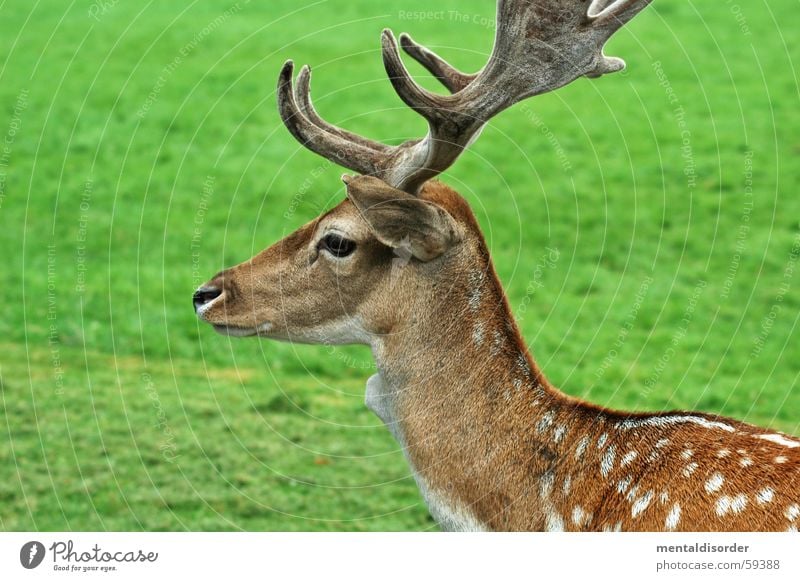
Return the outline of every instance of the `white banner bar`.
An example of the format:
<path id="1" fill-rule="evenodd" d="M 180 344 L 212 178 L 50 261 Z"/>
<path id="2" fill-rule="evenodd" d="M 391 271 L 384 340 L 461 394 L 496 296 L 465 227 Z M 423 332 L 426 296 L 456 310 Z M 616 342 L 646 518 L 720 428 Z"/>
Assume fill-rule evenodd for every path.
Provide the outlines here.
<path id="1" fill-rule="evenodd" d="M 374 581 L 426 579 L 550 579 L 557 578 L 604 579 L 613 575 L 614 581 L 652 579 L 800 579 L 800 535 L 790 533 L 774 534 L 612 534 L 574 534 L 562 533 L 532 534 L 345 533 L 1 533 L 0 538 L 0 579 L 47 579 L 52 578 L 128 580 L 185 579 L 190 574 L 205 578 L 278 579 L 370 580 Z"/>

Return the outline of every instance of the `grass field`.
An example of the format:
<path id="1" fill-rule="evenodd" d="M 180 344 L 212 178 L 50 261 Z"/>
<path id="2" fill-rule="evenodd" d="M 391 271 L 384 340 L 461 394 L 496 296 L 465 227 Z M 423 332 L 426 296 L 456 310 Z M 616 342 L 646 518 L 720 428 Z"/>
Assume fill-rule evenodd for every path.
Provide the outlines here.
<path id="1" fill-rule="evenodd" d="M 0 329 L 0 530 L 434 530 L 397 445 L 361 401 L 372 363 L 367 349 L 280 345 L 221 337 L 196 321 L 189 302 L 193 289 L 223 267 L 240 262 L 338 202 L 343 195 L 340 172 L 298 145 L 279 122 L 273 94 L 278 71 L 285 58 L 314 65 L 314 100 L 326 118 L 357 132 L 394 143 L 424 134 L 424 121 L 402 105 L 386 79 L 378 52 L 380 29 L 406 30 L 468 71 L 481 67 L 491 46 L 494 3 L 408 0 L 378 3 L 366 0 L 150 2 L 33 2 L 13 0 L 0 3 L 0 244 L 4 251 L 4 306 Z M 583 80 L 515 107 L 493 121 L 472 149 L 442 178 L 468 197 L 486 233 L 501 278 L 536 358 L 554 384 L 596 403 L 633 410 L 694 409 L 723 414 L 797 434 L 800 430 L 798 322 L 800 315 L 800 132 L 796 0 L 703 3 L 658 1 L 612 40 L 608 53 L 625 57 L 629 70 L 594 81 Z M 411 67 L 431 89 L 437 85 L 417 67 Z"/>

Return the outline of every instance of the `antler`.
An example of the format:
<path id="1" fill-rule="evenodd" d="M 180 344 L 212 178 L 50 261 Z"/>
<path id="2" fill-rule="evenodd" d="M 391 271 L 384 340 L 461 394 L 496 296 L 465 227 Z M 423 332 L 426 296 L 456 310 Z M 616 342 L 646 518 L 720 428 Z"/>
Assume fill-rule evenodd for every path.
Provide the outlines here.
<path id="1" fill-rule="evenodd" d="M 402 49 L 429 70 L 453 94 L 438 95 L 423 88 L 412 79 L 400 57 L 397 42 L 391 31 L 383 30 L 382 51 L 385 68 L 396 91 L 403 101 L 428 121 L 429 131 L 424 138 L 390 146 L 353 134 L 326 122 L 316 112 L 310 98 L 310 68 L 302 67 L 296 85 L 292 88 L 293 62 L 288 60 L 280 74 L 278 89 L 279 110 L 284 123 L 293 135 L 309 149 L 356 172 L 376 176 L 395 187 L 415 195 L 423 184 L 449 167 L 478 134 L 488 120 L 513 104 L 529 97 L 556 89 L 582 76 L 594 77 L 624 69 L 624 60 L 603 55 L 603 46 L 614 33 L 653 0 L 592 0 L 586 8 L 588 0 L 498 0 L 495 42 L 490 58 L 482 70 L 474 74 L 460 72 L 436 54 L 415 42 L 406 33 L 399 36 Z"/>

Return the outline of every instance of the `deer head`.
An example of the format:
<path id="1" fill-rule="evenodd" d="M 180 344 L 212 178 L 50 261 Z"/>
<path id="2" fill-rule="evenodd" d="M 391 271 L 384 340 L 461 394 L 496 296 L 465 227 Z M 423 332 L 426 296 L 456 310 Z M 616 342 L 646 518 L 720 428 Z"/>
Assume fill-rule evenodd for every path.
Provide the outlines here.
<path id="1" fill-rule="evenodd" d="M 442 260 L 456 265 L 464 254 L 455 250 L 477 227 L 467 207 L 455 193 L 440 184 L 432 184 L 418 197 L 401 191 L 372 176 L 346 177 L 347 198 L 336 207 L 244 263 L 220 273 L 195 293 L 194 301 L 198 315 L 222 333 L 240 336 L 255 335 L 290 341 L 331 344 L 368 343 L 371 336 L 389 332 L 403 316 L 421 297 L 420 289 L 430 288 L 433 278 L 443 277 L 449 269 L 438 263 Z M 436 269 L 429 266 L 430 262 L 437 262 Z"/>
<path id="2" fill-rule="evenodd" d="M 476 74 L 462 73 L 405 34 L 400 36 L 400 46 L 439 79 L 451 95 L 432 94 L 414 82 L 400 59 L 397 41 L 389 29 L 382 33 L 382 55 L 387 74 L 401 99 L 426 119 L 430 129 L 425 137 L 392 147 L 354 134 L 324 121 L 316 112 L 310 98 L 310 69 L 303 66 L 293 87 L 293 63 L 289 60 L 280 72 L 278 87 L 279 111 L 285 126 L 310 150 L 363 175 L 345 178 L 348 197 L 339 205 L 246 262 L 222 272 L 195 292 L 193 299 L 197 315 L 223 333 L 240 336 L 259 336 L 301 342 L 332 343 L 369 343 L 372 336 L 393 331 L 424 300 L 430 301 L 421 310 L 429 313 L 437 297 L 426 291 L 455 276 L 486 267 L 487 259 L 480 231 L 465 201 L 449 188 L 430 180 L 449 167 L 479 133 L 489 119 L 520 100 L 556 89 L 582 76 L 594 77 L 623 69 L 623 60 L 603 55 L 603 47 L 610 36 L 652 1 L 646 0 L 498 0 L 495 45 L 486 66 Z"/>

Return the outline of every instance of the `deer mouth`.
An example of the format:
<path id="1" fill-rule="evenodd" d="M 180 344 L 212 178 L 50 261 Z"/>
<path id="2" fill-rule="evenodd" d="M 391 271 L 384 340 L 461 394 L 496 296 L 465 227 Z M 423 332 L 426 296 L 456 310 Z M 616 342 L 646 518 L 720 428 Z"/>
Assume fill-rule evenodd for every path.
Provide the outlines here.
<path id="1" fill-rule="evenodd" d="M 220 334 L 235 337 L 241 337 L 262 336 L 267 334 L 272 327 L 272 323 L 266 322 L 254 327 L 247 327 L 223 324 L 212 324 L 214 330 Z"/>

